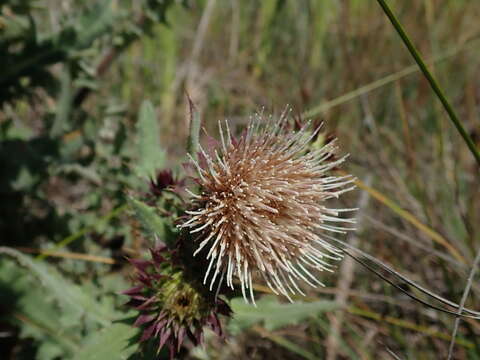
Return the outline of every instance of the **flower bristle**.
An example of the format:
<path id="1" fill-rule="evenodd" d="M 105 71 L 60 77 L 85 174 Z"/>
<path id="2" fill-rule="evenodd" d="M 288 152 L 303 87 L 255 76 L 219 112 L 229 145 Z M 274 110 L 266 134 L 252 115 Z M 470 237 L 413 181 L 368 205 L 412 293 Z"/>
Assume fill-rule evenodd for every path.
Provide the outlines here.
<path id="1" fill-rule="evenodd" d="M 255 303 L 253 289 L 253 276 L 258 273 L 274 293 L 284 295 L 291 301 L 291 294 L 304 294 L 300 287 L 299 281 L 314 287 L 322 284 L 311 271 L 333 271 L 330 260 L 340 260 L 342 253 L 322 236 L 322 231 L 342 233 L 352 229 L 335 223 L 353 223 L 354 219 L 344 218 L 339 214 L 355 209 L 335 209 L 326 207 L 325 202 L 353 189 L 353 176 L 334 176 L 329 173 L 344 161 L 346 157 L 334 158 L 337 148 L 335 139 L 317 149 L 309 149 L 309 143 L 317 136 L 319 128 L 312 129 L 308 123 L 295 132 L 288 124 L 288 114 L 286 110 L 280 117 L 257 115 L 252 118 L 243 134 L 238 139 L 232 136 L 228 123 L 219 123 L 221 146 L 208 152 L 201 147 L 197 160 L 190 158 L 196 169 L 199 191 L 188 190 L 191 196 L 191 209 L 185 213 L 190 216 L 180 227 L 188 230 L 198 243 L 194 256 L 200 253 L 209 261 L 204 280 L 211 291 L 219 288 L 224 280 L 229 288 L 234 288 L 234 278 L 238 278 L 245 301 Z"/>

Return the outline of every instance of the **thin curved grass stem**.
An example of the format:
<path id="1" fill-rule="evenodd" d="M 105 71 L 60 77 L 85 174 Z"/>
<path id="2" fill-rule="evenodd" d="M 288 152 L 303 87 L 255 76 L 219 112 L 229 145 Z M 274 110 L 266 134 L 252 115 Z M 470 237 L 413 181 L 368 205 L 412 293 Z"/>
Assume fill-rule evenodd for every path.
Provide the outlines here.
<path id="1" fill-rule="evenodd" d="M 459 315 L 463 312 L 465 304 L 472 286 L 474 276 L 475 276 L 477 269 L 480 263 L 480 249 L 479 249 L 474 260 L 465 288 L 460 301 L 457 313 L 458 315 L 455 320 L 454 327 L 451 337 L 451 341 L 449 347 L 449 351 L 447 359 L 449 360 L 452 358 L 454 350 L 455 342 L 456 337 L 461 318 Z"/>

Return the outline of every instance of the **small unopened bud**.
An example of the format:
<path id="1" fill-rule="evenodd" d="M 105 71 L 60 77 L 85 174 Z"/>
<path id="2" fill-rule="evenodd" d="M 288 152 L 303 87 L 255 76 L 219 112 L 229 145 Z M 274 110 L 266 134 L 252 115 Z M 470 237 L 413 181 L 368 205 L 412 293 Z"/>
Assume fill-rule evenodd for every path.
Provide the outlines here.
<path id="1" fill-rule="evenodd" d="M 195 346 L 203 342 L 203 328 L 208 325 L 217 335 L 224 336 L 218 316 L 223 315 L 229 316 L 231 311 L 227 304 L 219 298 L 214 296 L 200 284 L 186 277 L 182 267 L 171 261 L 170 251 L 163 247 L 159 247 L 151 250 L 151 260 L 130 260 L 136 271 L 135 286 L 123 293 L 131 298 L 128 305 L 141 312 L 134 325 L 145 327 L 140 341 L 145 341 L 152 338 L 158 340 L 158 351 L 165 345 L 169 347 L 171 359 L 179 352 L 184 340 L 189 339 Z"/>

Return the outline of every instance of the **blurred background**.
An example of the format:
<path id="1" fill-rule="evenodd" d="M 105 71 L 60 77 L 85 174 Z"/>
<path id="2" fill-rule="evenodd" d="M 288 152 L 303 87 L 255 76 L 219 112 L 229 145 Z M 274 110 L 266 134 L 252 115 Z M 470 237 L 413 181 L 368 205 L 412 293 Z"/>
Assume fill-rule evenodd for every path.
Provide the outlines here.
<path id="1" fill-rule="evenodd" d="M 324 122 L 325 137 L 337 136 L 343 154 L 351 154 L 344 169 L 359 178 L 358 189 L 344 197 L 345 207 L 359 207 L 357 232 L 346 240 L 441 296 L 459 303 L 480 239 L 480 196 L 479 167 L 377 2 L 372 0 L 274 0 L 252 1 L 228 0 L 176 1 L 172 0 L 100 1 L 46 0 L 3 0 L 0 9 L 0 243 L 27 253 L 53 252 L 43 260 L 59 274 L 108 304 L 115 303 L 114 293 L 129 285 L 124 275 L 130 271 L 117 263 L 136 249 L 132 227 L 125 205 L 125 192 L 138 186 L 139 179 L 131 168 L 138 159 L 138 113 L 141 102 L 149 98 L 154 106 L 160 137 L 162 166 L 181 174 L 189 123 L 187 93 L 195 104 L 207 132 L 217 138 L 217 121 L 227 118 L 239 130 L 256 110 L 279 113 L 289 104 L 295 117 Z M 307 314 L 293 307 L 279 324 L 268 317 L 279 316 L 278 310 L 265 299 L 267 311 L 244 310 L 248 319 L 230 326 L 231 334 L 226 343 L 207 336 L 207 346 L 187 352 L 186 359 L 381 359 L 446 359 L 455 318 L 431 309 L 411 299 L 351 259 L 345 259 L 334 274 L 325 276 L 326 288 L 309 290 L 305 302 L 330 301 L 336 308 Z M 480 2 L 463 0 L 388 1 L 433 72 L 471 137 L 480 147 Z M 68 343 L 82 343 L 82 335 L 66 315 L 57 326 L 51 322 L 58 312 L 49 305 L 49 293 L 31 289 L 37 280 L 5 260 L 0 267 L 0 344 L 6 359 L 68 359 Z M 455 359 L 480 359 L 480 321 L 461 321 L 455 343 Z M 478 311 L 480 290 L 476 276 L 465 306 Z M 49 326 L 68 335 L 63 341 Z"/>

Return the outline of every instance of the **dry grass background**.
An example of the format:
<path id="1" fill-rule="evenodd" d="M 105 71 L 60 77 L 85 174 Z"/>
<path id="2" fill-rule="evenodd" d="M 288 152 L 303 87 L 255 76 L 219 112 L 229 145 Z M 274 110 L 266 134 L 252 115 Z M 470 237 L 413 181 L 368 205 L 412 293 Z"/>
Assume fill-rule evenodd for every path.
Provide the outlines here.
<path id="1" fill-rule="evenodd" d="M 346 205 L 359 207 L 358 231 L 347 240 L 390 265 L 401 273 L 447 299 L 459 302 L 476 252 L 480 245 L 480 192 L 479 169 L 468 149 L 449 121 L 441 105 L 376 1 L 358 0 L 326 1 L 304 0 L 266 0 L 261 1 L 207 0 L 193 3 L 189 9 L 174 5 L 168 12 L 168 24 L 154 27 L 154 36 L 141 38 L 120 55 L 103 76 L 98 92 L 91 95 L 82 106 L 101 118 L 104 114 L 104 99 L 125 105 L 128 112 L 124 120 L 133 127 L 140 102 L 147 97 L 155 104 L 168 164 L 176 167 L 183 158 L 188 129 L 186 91 L 200 111 L 206 131 L 216 136 L 216 122 L 227 117 L 238 130 L 247 120 L 247 116 L 262 107 L 277 113 L 290 103 L 297 115 L 323 121 L 326 133 L 337 136 L 343 152 L 351 154 L 346 169 L 361 181 L 359 189 L 347 195 Z M 211 340 L 205 350 L 195 356 L 223 359 L 282 359 L 315 358 L 375 359 L 379 358 L 430 359 L 446 358 L 455 317 L 433 310 L 413 300 L 353 261 L 345 259 L 337 273 L 327 278 L 328 287 L 309 291 L 309 299 L 334 298 L 343 306 L 342 310 L 272 333 L 258 326 L 250 332 L 221 343 Z M 479 64 L 480 2 L 463 0 L 388 1 L 415 44 L 430 66 L 470 135 L 480 147 L 480 69 Z M 480 359 L 480 322 L 472 320 L 460 322 L 454 359 Z M 472 309 L 480 309 L 478 275 L 465 305 Z"/>
<path id="2" fill-rule="evenodd" d="M 246 116 L 261 107 L 278 112 L 289 103 L 296 113 L 324 121 L 326 131 L 337 136 L 344 152 L 351 153 L 348 170 L 377 191 L 373 199 L 363 188 L 350 196 L 348 204 L 361 207 L 357 234 L 349 238 L 358 246 L 414 280 L 427 285 L 433 292 L 459 302 L 480 237 L 480 198 L 478 168 L 420 71 L 402 71 L 415 64 L 375 1 L 272 1 L 254 2 L 208 0 L 194 5 L 190 10 L 175 8 L 168 15 L 170 26 L 158 26 L 152 39 L 145 39 L 128 50 L 110 70 L 103 92 L 116 95 L 134 111 L 145 96 L 156 103 L 163 139 L 171 163 L 175 164 L 182 153 L 188 127 L 184 91 L 188 92 L 200 110 L 206 129 L 215 135 L 216 122 L 226 117 L 240 126 L 246 121 Z M 433 359 L 446 357 L 454 318 L 431 310 L 411 300 L 371 273 L 347 260 L 339 272 L 329 279 L 330 287 L 309 294 L 312 298 L 335 297 L 346 304 L 344 309 L 312 323 L 267 335 L 264 329 L 221 346 L 216 356 L 227 359 L 232 357 L 265 359 L 298 358 L 270 338 L 277 336 L 286 338 L 315 354 L 327 354 L 327 358 L 389 358 L 394 352 L 401 358 Z M 425 59 L 441 59 L 430 66 L 469 132 L 477 141 L 480 137 L 478 47 L 480 4 L 474 1 L 425 0 L 405 2 L 396 1 L 391 5 Z M 457 339 L 465 341 L 456 347 L 456 358 L 477 358 L 479 326 L 476 321 L 463 321 Z M 478 307 L 479 287 L 475 285 L 467 304 L 470 308 Z M 332 325 L 339 336 L 332 338 Z M 386 78 L 386 84 L 376 83 Z"/>

